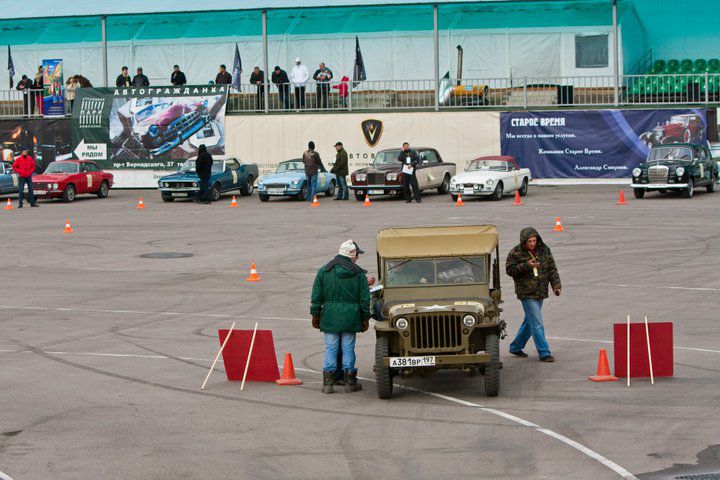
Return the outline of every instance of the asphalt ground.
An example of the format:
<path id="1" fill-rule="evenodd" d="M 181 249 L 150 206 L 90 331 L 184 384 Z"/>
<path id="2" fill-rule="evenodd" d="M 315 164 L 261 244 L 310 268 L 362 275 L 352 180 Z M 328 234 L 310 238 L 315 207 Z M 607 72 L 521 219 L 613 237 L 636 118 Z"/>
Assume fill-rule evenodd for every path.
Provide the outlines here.
<path id="1" fill-rule="evenodd" d="M 455 207 L 446 196 L 427 194 L 422 205 L 377 199 L 369 209 L 354 200 L 338 202 L 322 197 L 320 209 L 292 201 L 259 202 L 257 196 L 238 198 L 239 208 L 229 208 L 229 196 L 210 206 L 184 202 L 163 205 L 156 191 L 111 191 L 109 199 L 81 198 L 71 204 L 43 200 L 39 209 L 0 211 L 2 285 L 0 293 L 0 472 L 16 480 L 78 479 L 339 478 L 665 479 L 684 474 L 720 472 L 720 337 L 717 301 L 720 292 L 718 230 L 720 194 L 697 193 L 693 199 L 653 194 L 636 201 L 627 188 L 628 206 L 616 206 L 619 186 L 531 187 L 524 206 L 512 206 L 512 196 L 500 202 L 467 200 L 464 207 Z M 555 364 L 540 363 L 531 342 L 528 360 L 511 357 L 506 350 L 523 317 L 509 277 L 502 275 L 509 335 L 502 345 L 501 394 L 495 398 L 484 397 L 482 378 L 446 371 L 425 379 L 399 380 L 392 400 L 378 400 L 372 380 L 373 331 L 360 335 L 357 347 L 362 393 L 321 395 L 322 336 L 309 325 L 309 296 L 315 271 L 335 254 L 340 242 L 353 237 L 367 253 L 360 263 L 375 274 L 374 238 L 378 229 L 390 226 L 449 225 L 491 223 L 498 225 L 503 259 L 525 225 L 534 225 L 552 248 L 564 285 L 563 296 L 545 302 L 544 317 Z M 586 378 L 595 373 L 599 348 L 607 348 L 612 362 L 612 323 L 623 322 L 628 314 L 635 320 L 674 322 L 675 377 L 649 380 L 595 384 Z M 239 383 L 226 381 L 222 363 L 203 392 L 199 388 L 218 347 L 217 330 L 235 322 L 244 330 L 256 323 L 273 332 L 279 362 L 291 351 L 302 387 L 249 383 L 241 393 Z M 141 254 L 190 253 L 191 257 L 171 259 L 143 258 Z M 253 261 L 263 279 L 257 283 L 244 282 Z M 552 232 L 556 216 L 561 217 L 566 232 Z M 62 234 L 67 217 L 76 233 Z M 148 208 L 135 209 L 139 192 Z"/>

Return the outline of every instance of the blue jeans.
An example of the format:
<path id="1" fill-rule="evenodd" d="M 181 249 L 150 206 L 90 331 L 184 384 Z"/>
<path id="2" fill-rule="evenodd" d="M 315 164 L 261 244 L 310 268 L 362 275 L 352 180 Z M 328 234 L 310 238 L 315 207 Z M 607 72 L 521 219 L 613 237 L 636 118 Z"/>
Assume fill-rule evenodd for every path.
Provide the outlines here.
<path id="1" fill-rule="evenodd" d="M 19 194 L 18 196 L 19 200 L 18 205 L 21 206 L 23 205 L 24 193 L 24 188 L 27 184 L 28 191 L 28 195 L 27 193 L 29 204 L 33 205 L 37 202 L 34 193 L 33 188 L 32 177 L 19 177 L 18 181 L 19 189 Z"/>
<path id="2" fill-rule="evenodd" d="M 531 336 L 533 339 L 540 358 L 543 358 L 551 355 L 550 349 L 546 339 L 541 311 L 543 300 L 529 299 L 523 299 L 521 301 L 525 314 L 524 320 L 520 327 L 516 336 L 509 348 L 510 352 L 518 352 L 524 348 Z"/>
<path id="3" fill-rule="evenodd" d="M 336 174 L 337 187 L 338 187 L 337 199 L 344 200 L 349 200 L 349 190 L 347 184 L 346 178 L 344 175 L 340 175 Z"/>
<path id="4" fill-rule="evenodd" d="M 311 203 L 317 192 L 317 186 L 318 174 L 314 175 L 306 175 L 307 187 L 308 196 L 307 198 Z"/>
<path id="5" fill-rule="evenodd" d="M 325 344 L 325 351 L 323 372 L 334 372 L 337 368 L 337 359 L 339 346 L 342 342 L 342 366 L 343 370 L 356 372 L 355 363 L 356 358 L 354 349 L 355 349 L 356 333 L 334 333 L 324 332 Z"/>

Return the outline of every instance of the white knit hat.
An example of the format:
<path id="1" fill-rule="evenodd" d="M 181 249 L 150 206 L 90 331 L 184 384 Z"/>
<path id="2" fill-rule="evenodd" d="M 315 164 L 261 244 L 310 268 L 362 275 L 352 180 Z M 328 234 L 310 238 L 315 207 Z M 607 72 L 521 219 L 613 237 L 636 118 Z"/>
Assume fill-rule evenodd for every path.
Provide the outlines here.
<path id="1" fill-rule="evenodd" d="M 341 244 L 338 254 L 346 257 L 351 258 L 355 256 L 357 252 L 357 248 L 355 242 L 351 239 L 350 239 Z"/>

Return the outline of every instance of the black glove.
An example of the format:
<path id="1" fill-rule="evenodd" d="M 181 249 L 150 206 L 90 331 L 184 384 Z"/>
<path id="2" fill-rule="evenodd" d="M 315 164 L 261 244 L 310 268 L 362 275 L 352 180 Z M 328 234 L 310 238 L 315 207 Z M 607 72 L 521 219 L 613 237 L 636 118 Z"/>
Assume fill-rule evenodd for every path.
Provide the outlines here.
<path id="1" fill-rule="evenodd" d="M 314 315 L 312 317 L 312 324 L 313 328 L 318 329 L 320 328 L 320 316 Z"/>

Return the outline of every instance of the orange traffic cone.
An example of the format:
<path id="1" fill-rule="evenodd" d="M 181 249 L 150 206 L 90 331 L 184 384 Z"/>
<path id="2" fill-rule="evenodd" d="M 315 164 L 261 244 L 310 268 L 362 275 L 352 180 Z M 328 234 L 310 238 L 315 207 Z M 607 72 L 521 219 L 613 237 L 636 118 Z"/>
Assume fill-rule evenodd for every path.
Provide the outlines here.
<path id="1" fill-rule="evenodd" d="M 232 199 L 230 206 L 232 208 L 237 208 L 238 206 L 237 201 L 236 203 L 236 198 L 233 194 Z"/>
<path id="2" fill-rule="evenodd" d="M 63 233 L 74 233 L 74 231 L 71 226 L 70 223 L 69 219 L 66 219 L 66 224 Z"/>
<path id="3" fill-rule="evenodd" d="M 363 204 L 364 207 L 367 207 L 372 206 L 369 195 L 366 194 L 364 203 Z"/>
<path id="4" fill-rule="evenodd" d="M 311 204 L 311 207 L 319 207 L 320 205 L 317 199 L 317 196 L 315 195 Z"/>
<path id="5" fill-rule="evenodd" d="M 277 385 L 298 385 L 302 384 L 302 380 L 295 377 L 295 372 L 293 364 L 292 357 L 290 353 L 286 353 L 286 354 L 283 366 L 283 370 L 281 378 L 276 380 Z"/>
<path id="6" fill-rule="evenodd" d="M 612 375 L 610 371 L 606 350 L 604 349 L 600 349 L 597 371 L 596 375 L 589 377 L 590 380 L 597 382 L 618 381 L 617 377 Z"/>
<path id="7" fill-rule="evenodd" d="M 556 217 L 556 223 L 554 228 L 553 229 L 554 231 L 558 231 L 559 232 L 564 231 L 564 228 L 562 224 L 561 225 L 561 221 L 560 217 Z"/>
<path id="8" fill-rule="evenodd" d="M 255 263 L 251 264 L 251 270 L 249 275 L 246 279 L 247 282 L 256 282 L 261 280 L 261 279 L 257 272 L 255 264 L 253 264 Z"/>
<path id="9" fill-rule="evenodd" d="M 458 195 L 457 202 L 456 201 L 456 206 L 461 207 L 459 206 L 464 206 L 464 204 L 462 200 L 462 195 Z"/>
<path id="10" fill-rule="evenodd" d="M 516 191 L 515 194 L 515 199 L 513 205 L 523 205 L 523 203 L 520 196 L 519 191 Z"/>
<path id="11" fill-rule="evenodd" d="M 136 208 L 139 209 L 145 209 L 145 206 L 143 201 L 142 196 L 141 197 L 140 195 L 138 204 Z"/>
<path id="12" fill-rule="evenodd" d="M 622 189 L 619 194 L 619 201 L 618 199 L 617 205 L 627 205 L 627 203 L 624 196 L 624 192 Z"/>
<path id="13" fill-rule="evenodd" d="M 4 209 L 7 210 L 11 210 L 13 209 L 12 204 L 10 199 L 8 197 L 7 202 L 7 203 Z"/>

